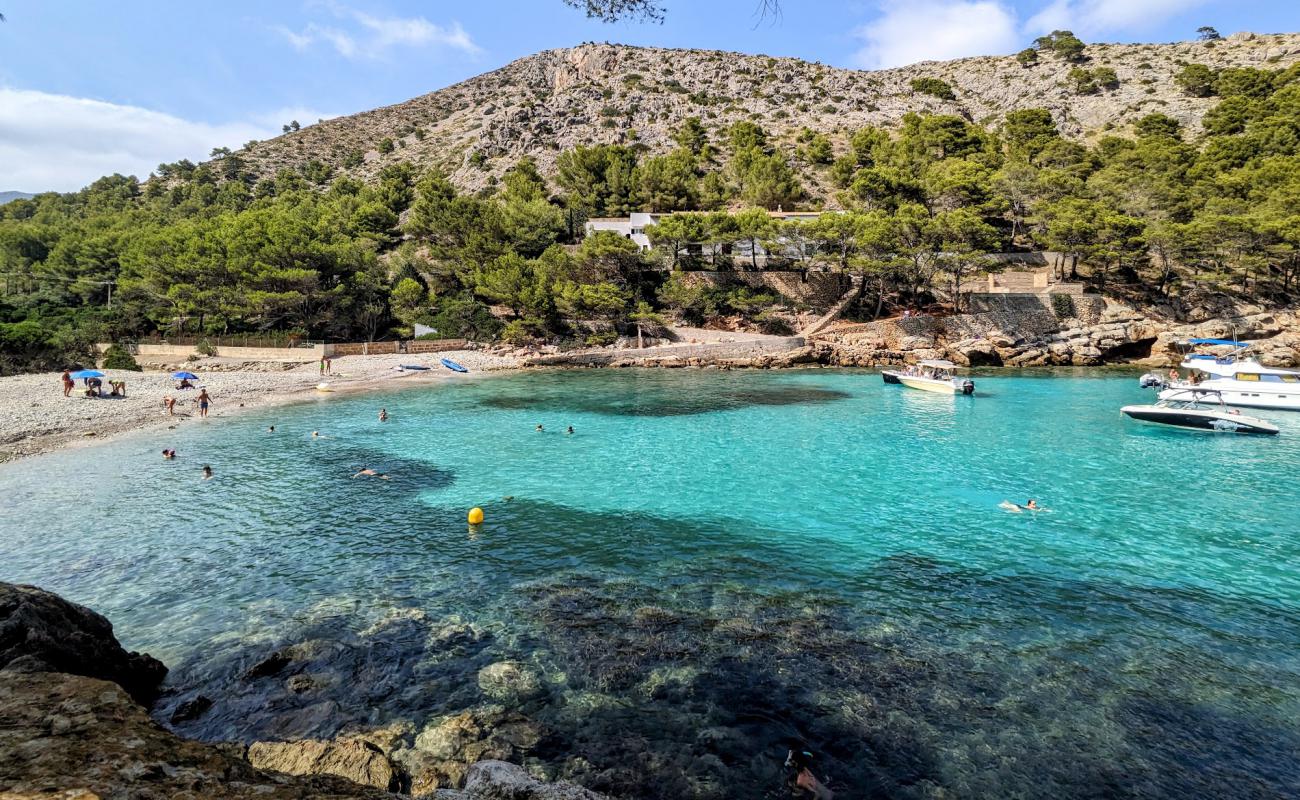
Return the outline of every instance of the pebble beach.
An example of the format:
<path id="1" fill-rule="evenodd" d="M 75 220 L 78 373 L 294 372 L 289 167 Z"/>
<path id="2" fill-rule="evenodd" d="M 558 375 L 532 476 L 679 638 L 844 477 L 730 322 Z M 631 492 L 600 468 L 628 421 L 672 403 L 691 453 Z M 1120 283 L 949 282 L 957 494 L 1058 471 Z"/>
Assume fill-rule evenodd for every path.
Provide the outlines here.
<path id="1" fill-rule="evenodd" d="M 83 381 L 78 382 L 70 397 L 64 397 L 59 373 L 54 372 L 0 377 L 0 462 L 75 445 L 99 442 L 116 435 L 148 428 L 198 424 L 197 389 L 177 391 L 172 367 L 192 371 L 200 377 L 195 386 L 206 388 L 213 401 L 206 424 L 251 408 L 299 400 L 320 394 L 317 385 L 327 381 L 330 392 L 345 393 L 400 387 L 415 383 L 464 379 L 480 372 L 517 368 L 517 358 L 478 351 L 456 351 L 439 354 L 347 356 L 332 359 L 330 375 L 321 377 L 319 363 L 254 362 L 210 357 L 182 364 L 147 367 L 143 372 L 104 369 L 104 397 L 85 398 Z M 107 397 L 111 380 L 126 380 L 126 398 Z M 439 364 L 444 356 L 470 369 L 470 375 L 455 374 Z M 168 415 L 162 401 L 169 395 L 176 398 L 175 415 Z M 428 371 L 411 371 L 398 369 L 401 364 L 427 366 Z"/>

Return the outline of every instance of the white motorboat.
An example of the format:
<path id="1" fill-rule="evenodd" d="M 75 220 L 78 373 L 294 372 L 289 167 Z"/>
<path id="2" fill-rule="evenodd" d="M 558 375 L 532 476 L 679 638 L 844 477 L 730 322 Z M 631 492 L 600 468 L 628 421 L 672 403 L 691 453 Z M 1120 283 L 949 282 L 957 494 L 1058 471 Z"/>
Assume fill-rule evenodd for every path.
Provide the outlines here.
<path id="1" fill-rule="evenodd" d="M 1230 340 L 1208 339 L 1191 339 L 1186 344 L 1192 349 L 1179 366 L 1189 371 L 1189 380 L 1171 380 L 1159 395 L 1161 399 L 1171 396 L 1173 392 L 1191 389 L 1217 391 L 1225 404 L 1232 406 L 1269 409 L 1300 410 L 1300 371 L 1265 367 L 1249 354 L 1250 344 Z M 1219 354 L 1207 353 L 1197 348 L 1215 348 L 1221 350 Z"/>
<path id="2" fill-rule="evenodd" d="M 972 395 L 975 389 L 975 383 L 967 378 L 955 377 L 953 373 L 957 366 L 952 361 L 933 359 L 921 360 L 916 366 L 901 370 L 888 370 L 883 372 L 882 377 L 886 383 L 898 383 L 911 388 L 940 393 Z"/>
<path id="3" fill-rule="evenodd" d="M 1120 409 L 1122 413 L 1137 421 L 1204 432 L 1275 435 L 1279 432 L 1278 427 L 1267 421 L 1227 408 L 1218 391 L 1199 389 L 1171 389 L 1161 393 L 1160 398 L 1155 404 L 1129 405 Z"/>

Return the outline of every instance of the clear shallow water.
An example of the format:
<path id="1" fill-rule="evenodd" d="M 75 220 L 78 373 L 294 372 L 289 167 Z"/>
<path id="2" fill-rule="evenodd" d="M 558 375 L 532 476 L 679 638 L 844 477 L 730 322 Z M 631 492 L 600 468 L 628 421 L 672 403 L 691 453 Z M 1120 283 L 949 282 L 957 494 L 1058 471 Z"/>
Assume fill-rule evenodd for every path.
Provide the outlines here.
<path id="1" fill-rule="evenodd" d="M 815 370 L 794 372 L 592 371 L 523 374 L 282 408 L 0 467 L 0 579 L 39 584 L 107 614 L 127 646 L 152 652 L 173 667 L 171 706 L 201 690 L 218 701 L 209 714 L 178 729 L 209 738 L 333 735 L 341 726 L 425 721 L 487 703 L 477 670 L 499 660 L 518 660 L 543 676 L 543 693 L 505 703 L 545 727 L 545 736 L 515 755 L 600 790 L 640 797 L 761 797 L 777 788 L 784 748 L 799 740 L 817 750 L 841 797 L 1087 797 L 1300 797 L 1300 503 L 1300 415 L 1273 414 L 1284 434 L 1263 440 L 1144 428 L 1119 416 L 1119 405 L 1146 400 L 1134 377 L 1070 371 L 982 376 L 978 398 L 947 398 L 884 385 L 876 372 Z M 288 692 L 279 679 L 249 680 L 245 672 L 279 645 L 307 640 L 333 643 L 319 688 Z M 1031 516 L 1000 511 L 998 502 L 1033 497 L 1052 511 Z M 470 506 L 483 506 L 488 521 L 473 531 L 463 521 Z M 391 481 L 348 477 L 363 465 L 391 473 Z M 218 478 L 197 481 L 200 464 L 212 463 Z M 164 445 L 181 451 L 178 463 L 158 458 Z"/>

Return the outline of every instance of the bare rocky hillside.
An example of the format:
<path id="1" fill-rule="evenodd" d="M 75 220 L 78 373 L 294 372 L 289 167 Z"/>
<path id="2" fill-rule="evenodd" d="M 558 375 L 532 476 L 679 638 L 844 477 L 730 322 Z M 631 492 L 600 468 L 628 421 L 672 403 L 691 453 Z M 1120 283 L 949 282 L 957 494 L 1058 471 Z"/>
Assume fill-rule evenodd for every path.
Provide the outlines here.
<path id="1" fill-rule="evenodd" d="M 958 114 L 977 122 L 992 125 L 1013 109 L 1050 108 L 1064 134 L 1083 139 L 1105 131 L 1124 134 L 1133 121 L 1153 111 L 1173 116 L 1193 132 L 1216 99 L 1188 97 L 1173 80 L 1185 63 L 1282 69 L 1300 60 L 1300 34 L 1238 34 L 1213 42 L 1087 46 L 1085 68 L 1111 67 L 1119 78 L 1119 87 L 1091 95 L 1077 95 L 1066 76 L 1075 65 L 1045 53 L 1034 67 L 1021 66 L 1014 57 L 978 57 L 877 71 L 845 70 L 793 59 L 698 50 L 678 50 L 595 44 L 541 52 L 461 83 L 399 104 L 323 122 L 238 151 L 248 167 L 263 176 L 316 159 L 343 173 L 369 178 L 387 164 L 402 161 L 443 168 L 462 189 L 482 189 L 522 156 L 533 156 L 544 174 L 552 174 L 557 153 L 580 144 L 611 143 L 641 145 L 654 155 L 672 149 L 671 133 L 685 117 L 698 116 L 715 134 L 739 119 L 757 120 L 794 157 L 793 135 L 805 126 L 830 135 L 839 147 L 850 132 L 866 124 L 892 126 L 908 111 Z M 956 97 L 948 101 L 912 90 L 911 81 L 923 77 L 937 78 L 951 85 Z M 825 175 L 795 159 L 812 195 L 826 194 Z"/>

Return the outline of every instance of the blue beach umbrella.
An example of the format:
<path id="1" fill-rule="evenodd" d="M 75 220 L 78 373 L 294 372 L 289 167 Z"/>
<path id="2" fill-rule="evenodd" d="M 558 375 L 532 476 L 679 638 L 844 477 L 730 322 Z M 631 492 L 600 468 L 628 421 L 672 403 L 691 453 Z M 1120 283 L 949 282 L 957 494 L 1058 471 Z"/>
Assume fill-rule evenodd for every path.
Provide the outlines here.
<path id="1" fill-rule="evenodd" d="M 184 371 L 179 371 L 172 374 L 172 378 L 184 379 L 197 380 L 198 376 L 192 372 Z"/>
<path id="2" fill-rule="evenodd" d="M 70 374 L 71 379 L 79 379 L 100 378 L 104 377 L 105 373 L 95 370 L 81 370 Z"/>

